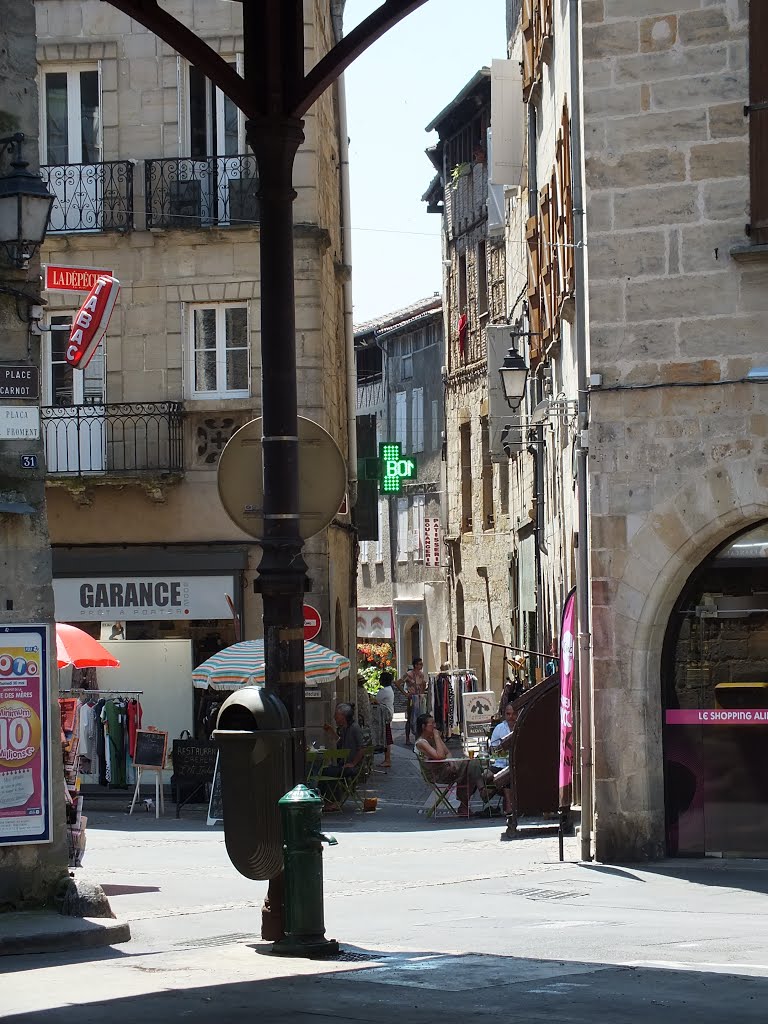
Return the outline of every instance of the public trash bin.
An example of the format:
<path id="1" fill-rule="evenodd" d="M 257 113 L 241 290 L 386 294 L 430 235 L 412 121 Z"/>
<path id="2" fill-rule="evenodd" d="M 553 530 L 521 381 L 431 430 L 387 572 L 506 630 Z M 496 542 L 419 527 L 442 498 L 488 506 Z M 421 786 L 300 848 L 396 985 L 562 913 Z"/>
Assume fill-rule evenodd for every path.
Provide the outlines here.
<path id="1" fill-rule="evenodd" d="M 250 879 L 267 880 L 277 876 L 283 868 L 282 832 L 278 802 L 291 783 L 292 730 L 286 708 L 277 696 L 260 687 L 251 686 L 242 688 L 228 698 L 221 707 L 213 737 L 219 748 L 222 804 L 226 848 L 231 861 L 239 872 Z"/>

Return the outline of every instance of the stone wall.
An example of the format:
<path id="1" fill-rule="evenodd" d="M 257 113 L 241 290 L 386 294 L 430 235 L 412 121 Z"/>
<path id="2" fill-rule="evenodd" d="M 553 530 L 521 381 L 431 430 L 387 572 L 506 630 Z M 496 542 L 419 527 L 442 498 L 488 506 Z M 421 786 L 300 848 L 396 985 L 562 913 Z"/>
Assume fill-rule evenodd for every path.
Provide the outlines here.
<path id="1" fill-rule="evenodd" d="M 747 4 L 741 0 L 700 5 L 692 0 L 653 0 L 639 14 L 632 0 L 597 0 L 584 5 L 584 83 L 591 371 L 603 375 L 603 390 L 593 390 L 590 438 L 595 709 L 596 841 L 600 860 L 654 857 L 664 853 L 664 831 L 660 696 L 660 655 L 666 620 L 686 578 L 712 548 L 736 531 L 768 514 L 765 461 L 768 450 L 768 422 L 760 384 L 738 383 L 754 365 L 764 365 L 768 299 L 768 266 L 735 261 L 730 249 L 743 244 L 748 213 L 747 70 Z"/>
<path id="2" fill-rule="evenodd" d="M 53 842 L 45 844 L 0 847 L 0 911 L 44 904 L 52 899 L 58 883 L 67 877 L 67 846 L 64 814 L 62 760 L 59 741 L 58 678 L 53 637 L 53 596 L 51 584 L 51 561 L 44 487 L 44 455 L 41 440 L 3 441 L 0 447 L 0 493 L 5 500 L 22 501 L 35 507 L 32 515 L 0 514 L 0 593 L 3 623 L 49 623 L 52 648 L 47 671 L 51 689 L 50 713 L 51 789 Z M 29 0 L 14 0 L 13 5 L 5 5 L 0 34 L 0 135 L 21 131 L 25 134 L 24 155 L 33 170 L 38 164 L 38 112 L 36 80 L 34 4 Z M 20 319 L 17 310 L 25 311 L 26 303 L 0 291 L 0 335 L 3 341 L 0 356 L 4 362 L 40 364 L 40 346 Z M 0 277 L 4 286 L 34 291 L 40 261 L 33 259 L 28 270 L 15 271 L 0 254 Z M 37 454 L 39 470 L 19 472 L 19 454 Z M 6 154 L 0 158 L 0 171 L 7 172 Z"/>

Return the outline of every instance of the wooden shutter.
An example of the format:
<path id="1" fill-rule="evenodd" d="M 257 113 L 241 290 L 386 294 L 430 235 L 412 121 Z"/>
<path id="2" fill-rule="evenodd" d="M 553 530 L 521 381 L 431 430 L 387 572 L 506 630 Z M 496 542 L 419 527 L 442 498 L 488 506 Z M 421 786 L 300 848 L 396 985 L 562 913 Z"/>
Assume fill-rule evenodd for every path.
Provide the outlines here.
<path id="1" fill-rule="evenodd" d="M 751 187 L 750 191 L 751 205 L 750 239 L 753 244 L 768 244 L 768 61 L 765 56 L 768 45 L 768 2 L 764 0 L 753 0 L 750 4 L 749 46 L 750 60 L 749 80 L 750 172 Z"/>

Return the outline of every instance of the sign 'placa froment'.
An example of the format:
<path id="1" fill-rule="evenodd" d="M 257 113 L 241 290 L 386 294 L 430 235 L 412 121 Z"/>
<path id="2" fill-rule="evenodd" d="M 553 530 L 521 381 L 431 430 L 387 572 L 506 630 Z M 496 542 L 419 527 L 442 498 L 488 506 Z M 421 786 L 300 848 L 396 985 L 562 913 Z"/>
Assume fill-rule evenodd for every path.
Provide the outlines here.
<path id="1" fill-rule="evenodd" d="M 7 440 L 23 440 L 39 438 L 40 432 L 40 415 L 38 407 L 10 406 L 0 406 L 0 439 Z"/>

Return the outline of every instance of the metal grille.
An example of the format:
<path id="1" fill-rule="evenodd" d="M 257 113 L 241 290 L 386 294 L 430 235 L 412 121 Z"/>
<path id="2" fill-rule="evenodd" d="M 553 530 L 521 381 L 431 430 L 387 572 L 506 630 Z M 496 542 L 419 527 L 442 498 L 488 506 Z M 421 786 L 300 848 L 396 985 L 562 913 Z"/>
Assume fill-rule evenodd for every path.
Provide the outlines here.
<path id="1" fill-rule="evenodd" d="M 54 198 L 48 233 L 111 231 L 126 232 L 133 230 L 133 164 L 130 160 L 86 164 L 45 165 L 41 167 L 41 174 Z"/>
<path id="2" fill-rule="evenodd" d="M 135 475 L 151 473 L 180 472 L 183 468 L 182 403 L 166 402 L 162 403 L 83 405 L 64 407 L 43 407 L 41 412 L 48 473 L 57 475 L 116 474 Z"/>
<path id="3" fill-rule="evenodd" d="M 552 901 L 576 898 L 582 898 L 590 895 L 586 892 L 566 891 L 551 890 L 538 888 L 531 888 L 527 889 L 511 890 L 511 895 L 517 895 L 534 900 L 547 900 Z"/>
<path id="4" fill-rule="evenodd" d="M 156 159 L 145 162 L 146 216 L 146 229 L 159 228 L 194 229 L 255 224 L 259 221 L 258 174 L 256 159 L 252 154 L 222 157 Z"/>

